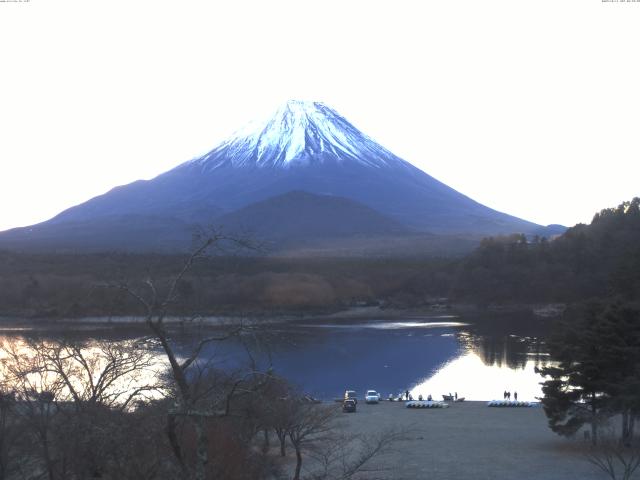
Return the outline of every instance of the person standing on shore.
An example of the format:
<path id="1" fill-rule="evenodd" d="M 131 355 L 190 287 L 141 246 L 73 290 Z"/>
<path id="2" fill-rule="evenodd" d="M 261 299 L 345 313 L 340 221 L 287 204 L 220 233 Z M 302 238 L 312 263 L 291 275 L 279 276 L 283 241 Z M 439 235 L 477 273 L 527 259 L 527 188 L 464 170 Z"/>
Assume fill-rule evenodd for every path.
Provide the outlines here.
<path id="1" fill-rule="evenodd" d="M 514 391 L 514 400 L 516 401 L 518 400 L 518 396 L 517 391 Z"/>
<path id="2" fill-rule="evenodd" d="M 405 399 L 408 400 L 409 400 L 409 392 L 407 389 L 405 392 Z"/>

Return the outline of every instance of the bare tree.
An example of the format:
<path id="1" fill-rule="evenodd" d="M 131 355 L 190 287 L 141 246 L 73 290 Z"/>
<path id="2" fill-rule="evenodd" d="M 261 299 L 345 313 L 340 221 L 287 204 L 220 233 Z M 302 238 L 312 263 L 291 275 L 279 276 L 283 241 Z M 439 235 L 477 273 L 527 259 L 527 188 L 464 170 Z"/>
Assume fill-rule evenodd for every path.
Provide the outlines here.
<path id="1" fill-rule="evenodd" d="M 640 445 L 637 441 L 633 442 L 625 441 L 617 438 L 612 429 L 609 429 L 609 433 L 601 434 L 597 445 L 592 445 L 590 449 L 586 454 L 586 460 L 592 464 L 608 476 L 612 480 L 630 480 L 635 472 L 640 466 Z"/>
<path id="2" fill-rule="evenodd" d="M 273 429 L 278 439 L 280 455 L 282 457 L 286 457 L 286 445 L 288 432 L 291 427 L 292 420 L 292 415 L 291 402 L 287 400 L 286 400 L 272 402 L 269 414 Z"/>
<path id="3" fill-rule="evenodd" d="M 338 435 L 332 436 L 330 441 L 313 451 L 312 455 L 319 468 L 308 477 L 312 480 L 348 480 L 358 478 L 364 478 L 372 480 L 387 470 L 383 465 L 372 465 L 375 458 L 382 456 L 391 451 L 394 444 L 399 441 L 404 439 L 409 432 L 405 430 L 388 429 L 380 432 L 376 435 L 371 436 L 355 435 Z"/>
<path id="4" fill-rule="evenodd" d="M 374 459 L 389 452 L 394 443 L 406 437 L 409 431 L 392 429 L 382 431 L 375 435 L 348 435 L 342 432 L 338 419 L 341 411 L 334 405 L 325 405 L 305 402 L 302 396 L 286 398 L 277 403 L 279 407 L 279 416 L 274 417 L 274 424 L 280 429 L 284 429 L 295 451 L 296 457 L 295 469 L 292 475 L 293 480 L 301 480 L 302 474 L 303 454 L 307 453 L 311 462 L 305 469 L 307 473 L 305 478 L 312 480 L 346 480 L 360 478 L 371 480 L 385 470 L 384 466 L 372 464 Z M 285 445 L 281 440 L 281 455 Z"/>
<path id="5" fill-rule="evenodd" d="M 334 421 L 339 411 L 335 407 L 322 405 L 304 403 L 300 402 L 291 402 L 290 405 L 292 409 L 287 432 L 296 455 L 296 465 L 293 480 L 300 480 L 303 457 L 302 456 L 303 451 L 315 443 L 321 442 L 333 429 L 334 425 Z"/>
<path id="6" fill-rule="evenodd" d="M 46 477 L 50 480 L 58 479 L 56 467 L 57 459 L 52 447 L 52 435 L 54 422 L 60 411 L 56 400 L 64 389 L 64 383 L 60 377 L 53 375 L 48 375 L 42 357 L 34 355 L 14 342 L 10 343 L 3 342 L 0 348 L 4 358 L 2 364 L 2 374 L 5 382 L 10 386 L 21 406 L 14 411 L 22 418 L 25 427 L 38 446 L 38 455 L 42 462 Z"/>
<path id="7" fill-rule="evenodd" d="M 18 444 L 22 437 L 22 427 L 15 412 L 15 395 L 11 392 L 6 391 L 0 384 L 0 480 L 7 480 L 12 478 L 13 474 L 19 470 L 19 464 L 17 450 Z"/>
<path id="8" fill-rule="evenodd" d="M 27 340 L 26 345 L 30 355 L 34 355 L 42 374 L 58 378 L 63 386 L 58 395 L 59 400 L 72 401 L 77 409 L 98 405 L 123 410 L 129 408 L 133 402 L 143 399 L 149 393 L 158 392 L 162 386 L 157 375 L 160 366 L 149 351 L 141 347 L 140 342 L 136 340 L 125 340 L 116 342 L 100 341 L 87 342 Z"/>
<path id="9" fill-rule="evenodd" d="M 158 368 L 151 353 L 140 348 L 136 341 L 79 343 L 69 341 L 25 339 L 2 343 L 0 350 L 3 358 L 1 375 L 15 394 L 19 407 L 12 410 L 14 421 L 19 418 L 39 449 L 37 456 L 49 479 L 68 478 L 70 471 L 88 471 L 92 476 L 105 469 L 105 463 L 120 455 L 117 431 L 126 425 L 121 414 L 133 408 L 134 403 L 146 399 L 147 394 L 159 389 L 156 374 Z M 31 448 L 24 454 L 27 459 L 34 457 Z"/>
<path id="10" fill-rule="evenodd" d="M 285 458 L 288 432 L 294 421 L 296 410 L 300 401 L 300 397 L 286 380 L 273 376 L 270 383 L 264 389 L 261 396 L 265 401 L 261 403 L 262 427 L 266 430 L 273 430 L 278 440 L 279 450 L 279 455 Z"/>
<path id="11" fill-rule="evenodd" d="M 206 428 L 207 419 L 226 417 L 230 414 L 231 400 L 238 395 L 246 395 L 258 389 L 260 384 L 254 380 L 261 374 L 255 370 L 228 383 L 225 388 L 220 388 L 220 384 L 213 381 L 209 375 L 213 370 L 210 361 L 202 360 L 201 354 L 207 345 L 239 337 L 246 329 L 242 323 L 238 323 L 215 335 L 208 336 L 200 341 L 186 358 L 179 359 L 171 343 L 165 321 L 171 310 L 180 300 L 180 285 L 187 273 L 197 261 L 207 256 L 211 249 L 222 249 L 226 247 L 255 249 L 256 245 L 247 240 L 215 232 L 202 241 L 186 260 L 181 268 L 165 289 L 160 288 L 150 276 L 145 280 L 143 289 L 137 289 L 128 283 L 122 282 L 110 286 L 123 290 L 143 307 L 145 314 L 145 321 L 160 345 L 169 364 L 169 370 L 175 389 L 176 404 L 168 416 L 167 423 L 167 434 L 174 454 L 182 468 L 185 475 L 189 475 L 185 456 L 177 435 L 178 417 L 186 418 L 194 429 L 196 440 L 196 457 L 192 475 L 195 480 L 205 480 L 209 458 Z"/>

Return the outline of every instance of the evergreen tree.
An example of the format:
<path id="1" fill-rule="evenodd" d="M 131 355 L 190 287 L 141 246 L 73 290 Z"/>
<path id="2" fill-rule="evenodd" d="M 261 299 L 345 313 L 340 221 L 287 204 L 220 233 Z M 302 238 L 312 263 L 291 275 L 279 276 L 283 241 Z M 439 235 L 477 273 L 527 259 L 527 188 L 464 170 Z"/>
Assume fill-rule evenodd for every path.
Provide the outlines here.
<path id="1" fill-rule="evenodd" d="M 595 328 L 603 347 L 601 358 L 601 362 L 607 374 L 605 390 L 609 400 L 608 408 L 611 414 L 620 414 L 622 421 L 621 435 L 623 443 L 628 446 L 631 442 L 633 435 L 635 419 L 640 413 L 640 311 L 631 308 L 613 305 L 601 314 Z"/>
<path id="2" fill-rule="evenodd" d="M 557 365 L 545 367 L 539 370 L 547 379 L 542 385 L 543 396 L 542 403 L 551 429 L 559 435 L 571 436 L 586 424 L 590 425 L 592 441 L 596 444 L 598 425 L 602 422 L 607 401 L 605 396 L 606 374 L 600 363 L 601 345 L 593 329 L 594 315 L 589 315 L 582 322 L 564 324 L 561 330 L 550 339 L 549 346 L 552 356 L 558 360 Z"/>
<path id="3" fill-rule="evenodd" d="M 590 424 L 592 441 L 597 443 L 597 426 L 613 415 L 620 414 L 622 418 L 622 440 L 629 445 L 633 434 L 634 420 L 640 413 L 640 311 L 627 307 L 613 305 L 606 308 L 592 306 L 582 320 L 565 324 L 558 333 L 553 336 L 549 344 L 551 354 L 558 360 L 558 364 L 538 370 L 548 378 L 543 384 L 543 405 L 551 430 L 562 435 L 572 435 L 585 424 Z"/>

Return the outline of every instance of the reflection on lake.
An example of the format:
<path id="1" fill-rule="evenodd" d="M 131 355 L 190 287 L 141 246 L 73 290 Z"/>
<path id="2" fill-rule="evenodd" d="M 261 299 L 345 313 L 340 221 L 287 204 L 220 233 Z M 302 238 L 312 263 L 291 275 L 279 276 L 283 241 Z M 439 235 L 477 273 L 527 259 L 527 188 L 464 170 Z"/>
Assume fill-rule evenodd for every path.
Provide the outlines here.
<path id="1" fill-rule="evenodd" d="M 238 368 L 248 364 L 247 347 L 262 369 L 272 365 L 276 373 L 296 383 L 302 390 L 320 398 L 329 399 L 339 396 L 347 389 L 353 389 L 361 394 L 367 389 L 376 389 L 385 396 L 409 389 L 414 396 L 431 394 L 438 400 L 442 395 L 455 392 L 469 400 L 488 400 L 501 397 L 503 390 L 517 391 L 521 400 L 532 400 L 541 395 L 539 384 L 541 379 L 533 369 L 549 360 L 541 340 L 546 333 L 539 320 L 525 319 L 494 320 L 466 318 L 460 319 L 449 316 L 430 317 L 364 322 L 341 322 L 317 324 L 272 324 L 265 328 L 268 333 L 257 338 L 246 335 L 242 342 L 230 341 L 209 345 L 202 355 L 212 358 L 223 368 Z M 72 332 L 77 339 L 121 341 L 147 335 L 146 329 L 119 327 L 92 330 L 76 329 Z M 186 355 L 210 330 L 203 328 L 172 331 L 172 339 L 178 351 Z M 0 333 L 0 341 L 35 335 L 43 339 L 60 337 L 63 333 L 51 331 L 10 331 L 6 329 Z"/>
<path id="2" fill-rule="evenodd" d="M 524 362 L 522 366 L 514 369 L 501 366 L 497 364 L 487 365 L 477 353 L 467 352 L 441 366 L 434 374 L 411 389 L 411 395 L 415 398 L 422 394 L 425 399 L 430 393 L 435 400 L 442 400 L 441 394 L 457 393 L 461 397 L 472 400 L 502 399 L 503 391 L 517 392 L 520 400 L 534 401 L 538 397 L 542 396 L 539 377 L 535 372 L 536 361 L 530 360 Z"/>

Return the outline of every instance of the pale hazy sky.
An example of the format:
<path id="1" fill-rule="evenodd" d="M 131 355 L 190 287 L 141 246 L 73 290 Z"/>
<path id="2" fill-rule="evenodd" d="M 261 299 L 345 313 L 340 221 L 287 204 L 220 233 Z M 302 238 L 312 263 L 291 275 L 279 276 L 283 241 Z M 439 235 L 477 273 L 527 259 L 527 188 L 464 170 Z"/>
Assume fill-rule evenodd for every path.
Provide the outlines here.
<path id="1" fill-rule="evenodd" d="M 211 149 L 231 132 L 289 97 L 324 101 L 381 144 L 448 185 L 493 208 L 543 224 L 589 222 L 595 211 L 640 194 L 640 2 L 605 2 L 598 0 L 310 1 L 125 1 L 1 0 L 0 11 L 0 229 L 35 223 L 116 186 L 156 175 Z"/>

